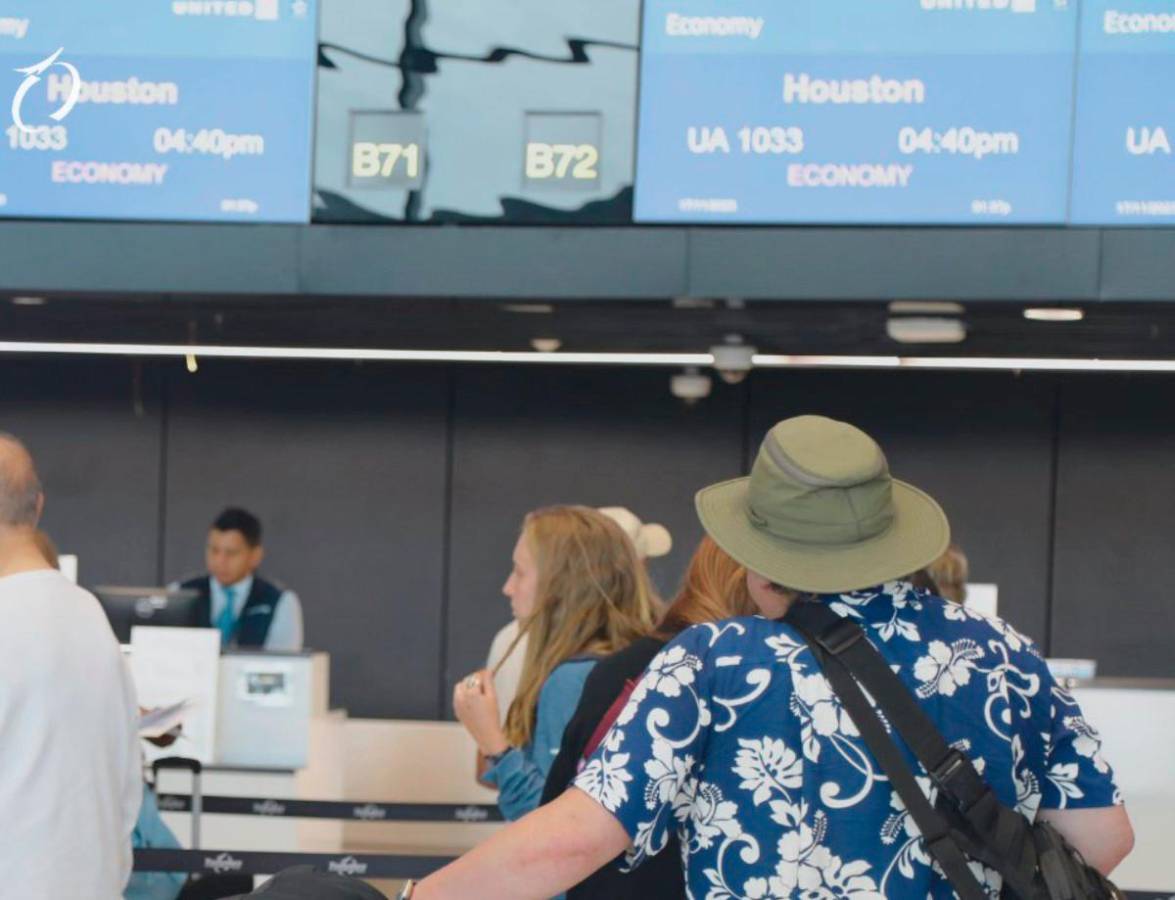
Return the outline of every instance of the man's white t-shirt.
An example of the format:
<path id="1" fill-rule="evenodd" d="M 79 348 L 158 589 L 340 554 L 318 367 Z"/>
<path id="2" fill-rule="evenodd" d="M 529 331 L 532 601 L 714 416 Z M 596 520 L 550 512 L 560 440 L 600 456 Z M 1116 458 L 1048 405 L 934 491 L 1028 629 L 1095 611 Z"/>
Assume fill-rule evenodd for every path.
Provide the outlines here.
<path id="1" fill-rule="evenodd" d="M 55 570 L 38 570 L 0 578 L 0 784 L 0 821 L 4 822 L 0 850 L 0 896 L 34 900 L 116 900 L 120 898 L 131 868 L 131 836 L 142 798 L 142 766 L 137 734 L 137 707 L 131 678 L 115 637 L 96 599 Z"/>
<path id="2" fill-rule="evenodd" d="M 518 690 L 527 648 L 527 638 L 523 636 L 510 655 L 506 657 L 511 645 L 518 636 L 520 627 L 517 620 L 513 620 L 498 631 L 492 642 L 487 661 L 487 668 L 493 671 L 501 662 L 501 666 L 494 678 L 494 684 L 503 721 Z"/>

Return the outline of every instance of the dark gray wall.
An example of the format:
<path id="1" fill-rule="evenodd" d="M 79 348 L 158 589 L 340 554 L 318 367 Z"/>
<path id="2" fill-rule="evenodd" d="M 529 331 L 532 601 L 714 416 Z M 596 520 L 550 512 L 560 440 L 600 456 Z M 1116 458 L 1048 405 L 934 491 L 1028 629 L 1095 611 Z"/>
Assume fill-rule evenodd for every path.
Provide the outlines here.
<path id="1" fill-rule="evenodd" d="M 1065 383 L 1062 393 L 1057 481 L 1056 540 L 1052 620 L 1052 649 L 1058 656 L 1097 657 L 1102 674 L 1175 676 L 1175 605 L 1170 586 L 1175 583 L 1175 410 L 1172 400 L 1173 383 L 1170 379 L 1116 378 Z"/>
<path id="2" fill-rule="evenodd" d="M 4 360 L 0 367 L 0 429 L 21 437 L 34 454 L 48 495 L 42 524 L 64 551 L 81 554 L 88 583 L 149 583 L 157 578 L 161 511 L 160 492 L 163 428 L 158 371 L 123 361 L 99 364 L 77 360 L 56 361 L 50 364 L 26 360 Z"/>
<path id="3" fill-rule="evenodd" d="M 304 602 L 309 643 L 334 654 L 334 702 L 362 716 L 441 717 L 453 680 L 482 663 L 491 633 L 509 617 L 500 589 L 521 518 L 532 507 L 559 502 L 627 505 L 674 531 L 676 550 L 652 569 L 660 589 L 670 594 L 700 533 L 691 508 L 697 486 L 742 473 L 766 428 L 780 417 L 815 411 L 850 419 L 872 431 L 886 447 L 894 473 L 924 487 L 941 499 L 972 562 L 973 580 L 999 583 L 1002 612 L 1056 655 L 1095 656 L 1110 675 L 1170 675 L 1175 605 L 1163 587 L 1175 578 L 1175 556 L 1167 548 L 1175 528 L 1175 427 L 1170 378 L 1016 377 L 1001 374 L 757 372 L 742 386 L 716 385 L 712 398 L 689 408 L 670 398 L 664 369 L 462 368 L 206 362 L 194 376 L 176 364 L 0 360 L 0 428 L 22 435 L 37 456 L 49 497 L 45 525 L 65 550 L 80 554 L 84 583 L 150 583 L 200 567 L 206 523 L 226 503 L 251 505 L 267 524 L 267 572 L 298 590 Z"/>
<path id="4" fill-rule="evenodd" d="M 195 378 L 173 366 L 168 377 L 165 571 L 169 577 L 201 568 L 206 525 L 225 505 L 240 504 L 262 516 L 268 557 L 262 568 L 294 589 L 302 600 L 308 645 L 332 652 L 332 684 L 337 700 L 357 716 L 434 716 L 440 671 L 446 438 L 447 372 L 439 368 L 262 365 L 206 363 Z"/>
<path id="5" fill-rule="evenodd" d="M 457 371 L 453 438 L 452 533 L 446 673 L 446 686 L 485 661 L 489 635 L 510 620 L 508 602 L 500 593 L 524 513 L 538 506 L 560 503 L 631 507 L 645 521 L 661 522 L 676 538 L 672 554 L 652 564 L 651 573 L 661 593 L 670 594 L 701 532 L 693 512 L 693 489 L 739 472 L 742 451 L 745 393 L 719 385 L 710 403 L 689 407 L 673 400 L 668 391 L 669 372 L 658 369 L 573 370 L 560 367 L 541 370 L 497 367 Z"/>

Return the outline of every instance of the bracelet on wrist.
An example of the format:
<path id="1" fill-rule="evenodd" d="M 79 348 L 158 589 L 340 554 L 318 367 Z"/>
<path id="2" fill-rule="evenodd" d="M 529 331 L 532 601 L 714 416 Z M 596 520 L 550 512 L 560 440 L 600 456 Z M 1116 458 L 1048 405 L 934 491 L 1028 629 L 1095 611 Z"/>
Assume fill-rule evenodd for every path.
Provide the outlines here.
<path id="1" fill-rule="evenodd" d="M 512 748 L 508 746 L 496 753 L 483 753 L 483 756 L 487 763 L 492 767 L 497 765 L 502 759 Z"/>

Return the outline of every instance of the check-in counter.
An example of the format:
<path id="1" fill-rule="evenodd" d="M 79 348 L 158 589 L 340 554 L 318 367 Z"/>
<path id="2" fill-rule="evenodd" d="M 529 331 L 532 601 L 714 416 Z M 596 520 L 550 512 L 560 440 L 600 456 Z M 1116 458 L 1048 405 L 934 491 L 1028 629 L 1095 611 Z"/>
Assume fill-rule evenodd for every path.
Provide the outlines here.
<path id="1" fill-rule="evenodd" d="M 1113 767 L 1135 830 L 1136 843 L 1134 850 L 1112 876 L 1115 883 L 1126 890 L 1175 894 L 1175 868 L 1172 864 L 1172 852 L 1175 847 L 1175 680 L 1097 679 L 1078 683 L 1071 689 L 1087 720 L 1102 733 L 1104 757 Z"/>
<path id="2" fill-rule="evenodd" d="M 207 795 L 281 799 L 331 799 L 340 796 L 338 778 L 341 760 L 326 743 L 315 743 L 316 723 L 325 719 L 344 720 L 343 713 L 329 713 L 329 656 L 325 653 L 272 653 L 230 650 L 220 657 L 217 677 L 214 752 L 204 758 L 203 793 Z M 210 814 L 201 818 L 202 846 L 210 848 L 286 851 L 332 850 L 341 847 L 341 822 L 247 815 Z M 189 793 L 191 779 L 185 772 L 161 771 L 158 786 L 159 793 Z M 190 830 L 190 815 L 163 810 L 164 820 L 186 847 Z M 163 750 L 150 750 L 149 758 L 184 753 L 184 746 Z"/>

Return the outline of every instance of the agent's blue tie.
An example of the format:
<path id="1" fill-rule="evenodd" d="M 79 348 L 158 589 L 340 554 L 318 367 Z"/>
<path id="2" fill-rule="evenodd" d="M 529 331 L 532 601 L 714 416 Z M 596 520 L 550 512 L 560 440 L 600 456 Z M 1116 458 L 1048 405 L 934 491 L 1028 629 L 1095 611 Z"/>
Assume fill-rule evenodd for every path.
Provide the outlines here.
<path id="1" fill-rule="evenodd" d="M 217 619 L 216 626 L 222 634 L 222 646 L 228 646 L 232 639 L 236 623 L 236 617 L 234 609 L 234 589 L 226 586 L 223 590 L 225 597 L 225 604 Z"/>

